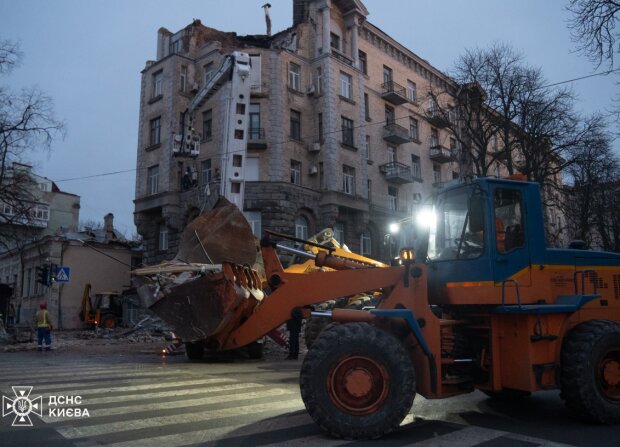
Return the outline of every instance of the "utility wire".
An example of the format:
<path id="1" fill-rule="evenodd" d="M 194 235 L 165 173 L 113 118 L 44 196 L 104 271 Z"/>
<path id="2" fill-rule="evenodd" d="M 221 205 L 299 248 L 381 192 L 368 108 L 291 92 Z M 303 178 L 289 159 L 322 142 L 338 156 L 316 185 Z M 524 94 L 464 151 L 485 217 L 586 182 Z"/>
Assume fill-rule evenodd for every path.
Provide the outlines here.
<path id="1" fill-rule="evenodd" d="M 620 66 L 619 68 L 611 69 L 604 72 L 596 73 L 545 85 L 538 88 L 539 89 L 551 87 L 599 76 L 604 76 L 616 72 L 620 72 Z M 56 183 L 94 178 L 113 175 L 130 172 L 137 172 L 138 168 L 104 173 L 58 180 L 54 180 Z M 284 144 L 291 142 L 305 143 L 305 142 L 290 138 L 282 141 L 270 142 L 271 147 L 272 146 Z M 387 121 L 380 121 L 370 124 L 364 124 L 357 126 L 355 126 L 351 129 L 357 129 L 364 128 L 376 125 L 383 125 L 388 123 Z M 411 116 L 409 115 L 402 117 L 394 118 L 390 123 L 394 123 L 400 120 L 409 118 Z M 342 129 L 329 132 L 324 132 L 323 135 L 331 135 L 341 133 Z M 305 137 L 307 138 L 313 139 L 319 136 L 318 135 L 312 135 Z M 215 156 L 222 155 L 224 152 L 214 153 Z M 236 151 L 232 151 L 231 153 L 242 152 L 246 152 L 243 150 Z"/>

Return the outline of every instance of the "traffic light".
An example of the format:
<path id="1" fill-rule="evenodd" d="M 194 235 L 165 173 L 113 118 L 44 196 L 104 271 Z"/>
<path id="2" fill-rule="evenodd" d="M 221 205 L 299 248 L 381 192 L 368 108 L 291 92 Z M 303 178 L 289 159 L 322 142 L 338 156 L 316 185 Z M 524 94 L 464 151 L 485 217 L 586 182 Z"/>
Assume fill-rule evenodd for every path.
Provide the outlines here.
<path id="1" fill-rule="evenodd" d="M 56 276 L 57 266 L 56 264 L 51 264 L 50 266 L 49 281 L 50 285 L 56 282 L 57 280 Z"/>
<path id="2" fill-rule="evenodd" d="M 37 282 L 43 285 L 48 286 L 50 285 L 50 276 L 51 270 L 49 265 L 43 265 L 45 266 L 36 267 L 37 275 Z"/>

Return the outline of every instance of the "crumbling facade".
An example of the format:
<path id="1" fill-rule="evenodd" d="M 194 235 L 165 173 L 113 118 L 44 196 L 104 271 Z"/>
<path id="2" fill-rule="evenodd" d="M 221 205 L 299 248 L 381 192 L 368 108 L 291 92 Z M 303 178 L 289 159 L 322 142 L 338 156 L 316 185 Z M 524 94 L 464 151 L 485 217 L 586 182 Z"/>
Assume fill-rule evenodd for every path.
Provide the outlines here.
<path id="1" fill-rule="evenodd" d="M 328 226 L 334 228 L 337 239 L 357 252 L 384 260 L 390 253 L 384 242 L 389 223 L 408 220 L 414 210 L 431 197 L 436 187 L 459 176 L 457 141 L 437 113 L 428 93 L 432 90 L 449 90 L 451 81 L 437 69 L 366 20 L 369 11 L 358 0 L 294 0 L 293 27 L 273 35 L 240 36 L 206 27 L 197 20 L 176 33 L 159 29 L 156 61 L 148 61 L 142 73 L 135 203 L 135 223 L 145 242 L 145 263 L 155 263 L 175 255 L 179 236 L 188 221 L 210 206 L 219 188 L 223 142 L 221 130 L 227 117 L 222 113 L 221 98 L 208 101 L 194 116 L 194 126 L 201 135 L 200 151 L 196 157 L 177 157 L 173 152 L 173 137 L 182 124 L 181 117 L 193 96 L 220 65 L 224 55 L 233 51 L 247 52 L 261 75 L 253 78 L 249 113 L 244 212 L 258 235 L 264 227 L 305 238 Z"/>

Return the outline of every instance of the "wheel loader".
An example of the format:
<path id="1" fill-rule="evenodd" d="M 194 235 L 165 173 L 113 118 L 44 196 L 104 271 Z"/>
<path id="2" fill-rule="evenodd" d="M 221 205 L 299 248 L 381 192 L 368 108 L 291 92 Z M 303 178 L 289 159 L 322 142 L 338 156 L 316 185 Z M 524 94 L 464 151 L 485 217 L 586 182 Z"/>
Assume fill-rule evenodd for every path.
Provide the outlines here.
<path id="1" fill-rule="evenodd" d="M 379 292 L 384 296 L 374 310 L 334 309 L 328 315 L 333 324 L 321 333 L 304 358 L 300 372 L 301 395 L 308 413 L 321 428 L 334 437 L 359 440 L 379 438 L 398 428 L 412 407 L 416 393 L 434 400 L 479 390 L 492 395 L 525 395 L 541 390 L 558 389 L 570 412 L 585 420 L 606 424 L 620 423 L 620 254 L 573 249 L 552 249 L 545 246 L 541 192 L 536 183 L 508 179 L 478 178 L 440 190 L 432 209 L 420 214 L 416 248 L 401 248 L 399 266 L 377 267 L 338 257 L 328 250 L 308 255 L 317 266 L 333 269 L 300 275 L 284 271 L 278 255 L 278 237 L 268 234 L 260 242 L 261 268 L 252 268 L 231 252 L 218 258 L 219 268 L 204 272 L 189 282 L 177 286 L 151 288 L 148 294 L 152 309 L 171 322 L 200 333 L 214 350 L 229 350 L 248 345 L 289 319 L 294 310 L 308 317 L 313 304 L 354 294 Z"/>

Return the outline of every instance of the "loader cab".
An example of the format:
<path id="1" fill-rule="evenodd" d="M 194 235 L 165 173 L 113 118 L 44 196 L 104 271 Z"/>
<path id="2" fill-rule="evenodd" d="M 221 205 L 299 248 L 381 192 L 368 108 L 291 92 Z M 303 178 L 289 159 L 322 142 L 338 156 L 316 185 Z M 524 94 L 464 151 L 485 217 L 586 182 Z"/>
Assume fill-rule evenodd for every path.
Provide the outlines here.
<path id="1" fill-rule="evenodd" d="M 429 286 L 432 298 L 438 302 L 462 302 L 474 286 L 501 287 L 501 283 L 519 274 L 519 286 L 529 286 L 530 248 L 528 234 L 532 230 L 528 224 L 528 204 L 533 201 L 530 208 L 535 209 L 540 207 L 540 199 L 536 197 L 538 189 L 532 190 L 533 184 L 525 182 L 484 178 L 480 178 L 466 184 L 461 184 L 444 189 L 437 196 L 428 230 L 428 246 L 424 252 L 429 270 Z M 544 248 L 544 239 L 541 235 L 540 245 Z M 534 211 L 530 217 L 539 215 Z"/>

